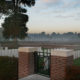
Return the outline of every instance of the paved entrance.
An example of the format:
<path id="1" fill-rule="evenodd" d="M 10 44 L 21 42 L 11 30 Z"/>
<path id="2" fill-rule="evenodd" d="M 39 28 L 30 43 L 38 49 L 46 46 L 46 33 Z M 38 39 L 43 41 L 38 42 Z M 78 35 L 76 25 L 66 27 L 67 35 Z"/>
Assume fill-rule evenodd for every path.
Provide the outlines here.
<path id="1" fill-rule="evenodd" d="M 18 80 L 50 80 L 50 78 L 39 75 L 35 74 L 33 75 L 31 75 L 27 77 L 20 79 Z"/>

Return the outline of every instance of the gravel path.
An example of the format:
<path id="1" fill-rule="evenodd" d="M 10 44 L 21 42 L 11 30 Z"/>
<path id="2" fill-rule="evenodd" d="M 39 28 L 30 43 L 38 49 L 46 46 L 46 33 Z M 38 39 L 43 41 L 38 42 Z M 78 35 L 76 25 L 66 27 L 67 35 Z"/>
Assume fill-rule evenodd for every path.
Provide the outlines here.
<path id="1" fill-rule="evenodd" d="M 49 80 L 51 79 L 40 75 L 34 74 L 35 75 L 31 75 L 27 77 L 20 79 L 18 80 Z"/>

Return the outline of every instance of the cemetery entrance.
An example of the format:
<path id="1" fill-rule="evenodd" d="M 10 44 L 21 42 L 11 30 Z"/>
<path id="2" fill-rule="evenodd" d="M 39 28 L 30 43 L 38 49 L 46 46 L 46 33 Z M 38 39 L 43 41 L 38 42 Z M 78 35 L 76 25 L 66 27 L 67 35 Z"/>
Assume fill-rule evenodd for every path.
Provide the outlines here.
<path id="1" fill-rule="evenodd" d="M 41 48 L 41 50 L 37 52 L 34 53 L 34 62 L 35 66 L 34 64 L 35 68 L 34 66 L 35 72 L 35 73 L 47 76 L 50 76 L 50 62 L 51 50 L 49 49 Z"/>

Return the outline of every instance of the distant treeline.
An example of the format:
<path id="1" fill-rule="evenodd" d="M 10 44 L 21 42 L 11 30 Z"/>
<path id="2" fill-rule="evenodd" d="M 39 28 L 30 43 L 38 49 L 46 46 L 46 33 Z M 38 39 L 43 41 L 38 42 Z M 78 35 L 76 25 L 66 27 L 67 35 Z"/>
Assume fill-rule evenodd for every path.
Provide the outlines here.
<path id="1" fill-rule="evenodd" d="M 52 32 L 51 34 L 44 32 L 40 32 L 42 33 L 28 33 L 28 35 L 41 35 L 45 36 L 45 35 L 49 36 L 53 36 L 56 35 L 54 36 L 61 35 L 65 35 L 63 36 L 67 35 L 70 36 L 68 35 L 80 36 L 80 33 L 76 32 L 72 32 L 60 33 Z"/>
<path id="2" fill-rule="evenodd" d="M 80 33 L 76 32 L 72 32 L 60 33 L 53 32 L 49 35 L 79 35 Z M 40 34 L 46 35 L 46 32 L 41 32 Z"/>

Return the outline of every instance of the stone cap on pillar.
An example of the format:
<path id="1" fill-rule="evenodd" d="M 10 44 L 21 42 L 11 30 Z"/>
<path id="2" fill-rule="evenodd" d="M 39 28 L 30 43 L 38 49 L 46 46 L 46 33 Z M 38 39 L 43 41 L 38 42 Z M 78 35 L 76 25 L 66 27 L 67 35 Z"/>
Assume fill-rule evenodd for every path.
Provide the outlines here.
<path id="1" fill-rule="evenodd" d="M 59 56 L 64 57 L 73 56 L 73 50 L 71 49 L 61 48 L 57 48 L 59 49 L 52 49 L 51 52 L 51 56 Z"/>
<path id="2" fill-rule="evenodd" d="M 31 52 L 38 51 L 40 47 L 19 47 L 18 50 L 18 52 Z"/>

